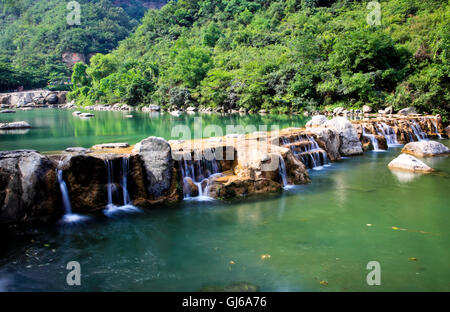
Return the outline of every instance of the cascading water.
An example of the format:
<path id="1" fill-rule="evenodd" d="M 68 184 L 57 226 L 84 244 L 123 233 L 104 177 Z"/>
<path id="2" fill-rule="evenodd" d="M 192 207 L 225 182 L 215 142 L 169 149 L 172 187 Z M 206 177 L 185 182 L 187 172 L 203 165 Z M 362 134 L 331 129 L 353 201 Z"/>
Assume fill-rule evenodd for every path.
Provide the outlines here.
<path id="1" fill-rule="evenodd" d="M 285 162 L 282 156 L 280 154 L 279 159 L 279 175 L 282 182 L 283 186 L 284 189 L 288 189 L 292 187 L 294 185 L 290 185 L 288 182 L 287 177 L 287 172 Z"/>
<path id="2" fill-rule="evenodd" d="M 415 136 L 417 137 L 418 141 L 422 141 L 427 139 L 427 134 L 424 132 L 422 130 L 418 124 L 414 121 L 411 121 L 410 124 Z"/>
<path id="3" fill-rule="evenodd" d="M 123 206 L 118 206 L 114 204 L 114 198 L 118 198 L 117 194 L 118 192 L 117 187 L 113 180 L 114 180 L 114 169 L 112 160 L 105 160 L 105 164 L 107 169 L 107 187 L 108 203 L 104 212 L 105 215 L 110 216 L 118 212 L 138 212 L 141 210 L 133 205 L 132 206 L 127 187 L 127 180 L 129 168 L 129 161 L 125 156 L 122 160 L 121 180 L 120 185 L 122 190 L 123 200 Z"/>
<path id="4" fill-rule="evenodd" d="M 63 170 L 61 169 L 57 169 L 57 175 L 60 188 L 62 196 L 63 202 L 64 211 L 65 213 L 62 220 L 65 223 L 74 223 L 82 221 L 86 219 L 87 219 L 87 217 L 72 213 L 72 209 L 70 199 L 69 192 L 66 184 L 63 177 Z"/>
<path id="5" fill-rule="evenodd" d="M 440 134 L 438 130 L 437 123 L 435 120 L 432 120 L 433 125 L 435 129 L 435 132 L 439 139 L 442 139 L 442 135 Z"/>
<path id="6" fill-rule="evenodd" d="M 325 166 L 329 166 L 329 160 L 327 152 L 320 148 L 317 142 L 313 137 L 307 135 L 297 136 L 292 145 L 286 138 L 282 138 L 283 145 L 289 145 L 290 143 L 290 148 L 295 157 L 304 163 L 304 165 L 308 168 L 316 170 L 321 170 Z M 299 142 L 304 142 L 298 147 L 295 143 Z"/>
<path id="7" fill-rule="evenodd" d="M 203 155 L 198 155 L 194 157 L 200 160 L 191 160 L 191 153 L 185 153 L 179 163 L 181 174 L 183 179 L 184 191 L 184 199 L 189 200 L 208 201 L 214 199 L 209 196 L 210 179 L 221 175 L 218 163 L 212 150 L 210 150 L 210 155 L 214 155 L 211 160 L 206 159 Z M 198 188 L 198 196 L 191 196 L 189 184 L 190 180 Z"/>
<path id="8" fill-rule="evenodd" d="M 380 123 L 376 125 L 380 126 L 379 127 L 383 136 L 387 139 L 386 140 L 388 147 L 393 146 L 399 145 L 397 138 L 397 136 L 393 128 L 383 122 Z"/>
<path id="9" fill-rule="evenodd" d="M 376 135 L 366 133 L 365 128 L 366 127 L 362 126 L 363 136 L 369 139 L 371 142 L 375 152 L 379 152 L 384 150 L 380 150 L 379 147 L 378 142 L 375 136 Z"/>

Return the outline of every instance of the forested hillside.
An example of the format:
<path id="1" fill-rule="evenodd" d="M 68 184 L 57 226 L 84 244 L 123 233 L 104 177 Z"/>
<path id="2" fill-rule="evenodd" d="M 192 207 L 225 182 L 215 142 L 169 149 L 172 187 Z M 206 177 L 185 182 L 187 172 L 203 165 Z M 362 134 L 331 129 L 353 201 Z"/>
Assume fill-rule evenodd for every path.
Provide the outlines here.
<path id="1" fill-rule="evenodd" d="M 148 9 L 161 7 L 166 1 L 162 0 L 151 1 L 137 0 L 130 1 L 110 0 L 78 0 L 80 7 L 80 25 L 68 25 L 67 17 L 74 8 L 66 8 L 70 1 L 52 0 L 39 1 L 31 0 L 1 0 L 0 5 L 0 91 L 17 87 L 22 85 L 26 88 L 41 87 L 46 86 L 48 82 L 67 80 L 71 73 L 70 65 L 63 61 L 63 53 L 70 60 L 72 53 L 86 61 L 93 53 L 107 53 L 117 47 L 119 41 L 125 39 L 139 25 L 139 21 Z"/>
<path id="2" fill-rule="evenodd" d="M 125 102 L 132 105 L 157 104 L 167 107 L 195 105 L 232 108 L 243 107 L 251 111 L 262 109 L 278 112 L 296 112 L 340 105 L 357 109 L 366 103 L 376 108 L 392 105 L 397 109 L 412 105 L 416 106 L 421 112 L 438 113 L 448 116 L 450 95 L 449 84 L 450 5 L 448 1 L 397 0 L 381 1 L 381 25 L 369 25 L 366 19 L 371 10 L 367 8 L 368 1 L 296 0 L 281 1 L 211 0 L 199 1 L 182 0 L 168 4 L 158 11 L 149 11 L 142 20 L 142 25 L 111 54 L 94 56 L 89 67 L 80 64 L 76 66 L 73 78 L 75 85 L 72 95 L 81 104 Z"/>

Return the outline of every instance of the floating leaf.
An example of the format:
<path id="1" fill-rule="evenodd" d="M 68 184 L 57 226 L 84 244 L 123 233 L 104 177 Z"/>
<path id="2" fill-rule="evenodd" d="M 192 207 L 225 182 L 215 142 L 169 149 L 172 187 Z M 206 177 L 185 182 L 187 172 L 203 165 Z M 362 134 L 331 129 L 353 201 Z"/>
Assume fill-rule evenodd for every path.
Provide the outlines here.
<path id="1" fill-rule="evenodd" d="M 399 228 L 395 226 L 393 226 L 392 229 L 395 230 L 399 230 Z"/>
<path id="2" fill-rule="evenodd" d="M 260 256 L 261 260 L 270 259 L 271 257 L 271 255 L 269 254 L 264 254 Z"/>
<path id="3" fill-rule="evenodd" d="M 320 285 L 324 286 L 328 286 L 328 281 L 324 280 L 322 280 L 321 282 L 320 280 Z"/>
<path id="4" fill-rule="evenodd" d="M 232 260 L 230 260 L 229 264 L 232 265 L 234 265 L 236 263 Z"/>
<path id="5" fill-rule="evenodd" d="M 415 261 L 417 261 L 417 258 L 413 257 L 409 257 L 411 258 L 408 258 L 408 260 Z"/>

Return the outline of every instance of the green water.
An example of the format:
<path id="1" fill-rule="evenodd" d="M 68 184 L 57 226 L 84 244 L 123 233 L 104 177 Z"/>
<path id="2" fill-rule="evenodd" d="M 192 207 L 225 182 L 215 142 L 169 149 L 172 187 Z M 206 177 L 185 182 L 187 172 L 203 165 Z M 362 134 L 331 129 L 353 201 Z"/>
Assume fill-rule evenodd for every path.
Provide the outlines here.
<path id="1" fill-rule="evenodd" d="M 33 149 L 43 152 L 63 150 L 68 147 L 82 146 L 87 148 L 99 143 L 126 142 L 134 144 L 150 136 L 159 136 L 168 140 L 181 138 L 177 132 L 171 133 L 176 125 L 187 125 L 191 130 L 191 139 L 195 136 L 194 130 L 205 129 L 208 125 L 216 125 L 222 129 L 223 135 L 227 133 L 225 128 L 229 125 L 256 126 L 256 130 L 260 130 L 258 126 L 269 126 L 269 131 L 273 125 L 281 128 L 305 126 L 307 119 L 302 116 L 277 115 L 273 116 L 249 115 L 233 115 L 201 114 L 192 115 L 184 114 L 178 118 L 167 113 L 117 112 L 102 111 L 94 112 L 95 118 L 85 119 L 72 116 L 72 110 L 58 109 L 36 109 L 28 111 L 22 111 L 18 110 L 16 114 L 0 114 L 0 123 L 16 121 L 26 121 L 33 127 L 28 130 L 0 131 L 0 150 L 25 149 Z M 216 136 L 216 134 L 207 135 L 203 131 L 199 130 L 200 136 Z M 201 116 L 201 123 L 194 118 Z M 134 118 L 126 118 L 129 113 Z"/>
<path id="2" fill-rule="evenodd" d="M 450 291 L 449 206 L 450 157 L 440 157 L 424 160 L 438 171 L 427 175 L 393 174 L 386 165 L 401 152 L 399 148 L 394 148 L 385 153 L 369 152 L 362 156 L 348 158 L 320 171 L 310 170 L 312 183 L 295 187 L 282 193 L 230 201 L 199 202 L 187 201 L 171 206 L 108 218 L 102 215 L 91 216 L 89 221 L 76 225 L 52 225 L 46 228 L 32 229 L 8 237 L 3 233 L 0 242 L 0 291 L 195 291 L 207 286 L 223 286 L 243 281 L 258 286 L 261 291 Z M 68 261 L 78 261 L 81 265 L 81 286 L 74 287 L 66 285 L 67 265 Z M 381 286 L 368 286 L 366 281 L 368 261 L 378 261 L 381 266 Z M 328 285 L 321 285 L 319 281 L 327 281 Z M 450 147 L 450 141 L 441 141 Z M 260 259 L 265 253 L 271 256 Z M 156 120 L 154 125 L 164 123 Z M 93 138 L 87 145 L 95 143 Z"/>

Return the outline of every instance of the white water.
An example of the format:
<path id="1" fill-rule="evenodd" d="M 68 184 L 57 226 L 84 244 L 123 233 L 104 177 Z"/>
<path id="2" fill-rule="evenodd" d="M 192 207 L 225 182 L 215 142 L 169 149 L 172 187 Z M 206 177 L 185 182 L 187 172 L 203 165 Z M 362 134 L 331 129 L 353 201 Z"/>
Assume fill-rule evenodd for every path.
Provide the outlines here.
<path id="1" fill-rule="evenodd" d="M 191 158 L 190 152 L 185 154 L 187 155 L 183 155 L 183 160 L 179 161 L 179 163 L 183 180 L 183 184 L 188 183 L 186 178 L 190 178 L 195 185 L 197 186 L 198 190 L 198 196 L 191 196 L 191 194 L 185 193 L 184 198 L 185 200 L 208 201 L 214 200 L 215 199 L 209 196 L 209 190 L 210 182 L 212 179 L 221 175 L 219 167 L 216 159 L 212 150 L 211 149 L 209 155 L 213 156 L 211 160 L 207 160 L 206 158 L 201 155 L 197 155 L 197 158 L 202 158 L 195 163 Z"/>
<path id="2" fill-rule="evenodd" d="M 364 125 L 362 128 L 363 132 L 363 136 L 369 138 L 374 148 L 373 152 L 386 152 L 383 150 L 379 149 L 378 141 L 377 140 L 375 136 L 376 135 L 371 134 L 367 134 L 365 130 Z"/>
<path id="3" fill-rule="evenodd" d="M 68 190 L 67 186 L 63 178 L 63 170 L 59 169 L 57 171 L 58 180 L 62 196 L 63 202 L 64 211 L 65 213 L 62 219 L 63 224 L 64 223 L 74 223 L 83 221 L 83 220 L 87 219 L 87 217 L 72 213 L 72 209 Z"/>
<path id="4" fill-rule="evenodd" d="M 112 160 L 105 160 L 105 164 L 107 168 L 107 176 L 108 180 L 107 187 L 108 199 L 108 203 L 105 210 L 103 211 L 106 216 L 111 216 L 117 213 L 127 213 L 140 212 L 140 209 L 132 205 L 127 188 L 128 164 L 128 158 L 123 158 L 122 163 L 121 182 L 120 184 L 122 189 L 123 197 L 123 206 L 118 206 L 113 203 L 113 195 L 117 193 L 117 189 L 116 185 L 113 180 L 114 175 L 113 166 Z"/>
<path id="5" fill-rule="evenodd" d="M 441 133 L 440 135 L 437 127 L 437 122 L 433 120 L 432 121 L 432 122 L 434 126 L 436 134 L 440 140 L 441 139 L 442 139 Z"/>
<path id="6" fill-rule="evenodd" d="M 295 149 L 295 146 L 291 146 L 291 150 L 296 158 L 303 162 L 305 166 L 310 167 L 315 170 L 321 170 L 325 167 L 329 167 L 330 166 L 327 152 L 321 149 L 318 144 L 316 140 L 312 137 L 305 135 L 304 137 L 298 136 L 295 141 L 296 142 L 304 141 L 306 139 L 310 144 L 303 146 L 300 152 Z M 283 145 L 289 144 L 285 138 L 282 138 Z M 304 157 L 307 157 L 311 160 L 309 161 Z"/>
<path id="7" fill-rule="evenodd" d="M 411 121 L 411 128 L 413 131 L 418 140 L 418 141 L 422 141 L 427 139 L 427 134 L 424 132 L 422 130 L 418 124 L 414 121 Z"/>
<path id="8" fill-rule="evenodd" d="M 398 143 L 397 136 L 393 128 L 383 122 L 382 122 L 378 124 L 377 124 L 379 128 L 381 131 L 381 135 L 383 135 L 386 139 L 388 147 L 401 145 Z"/>

